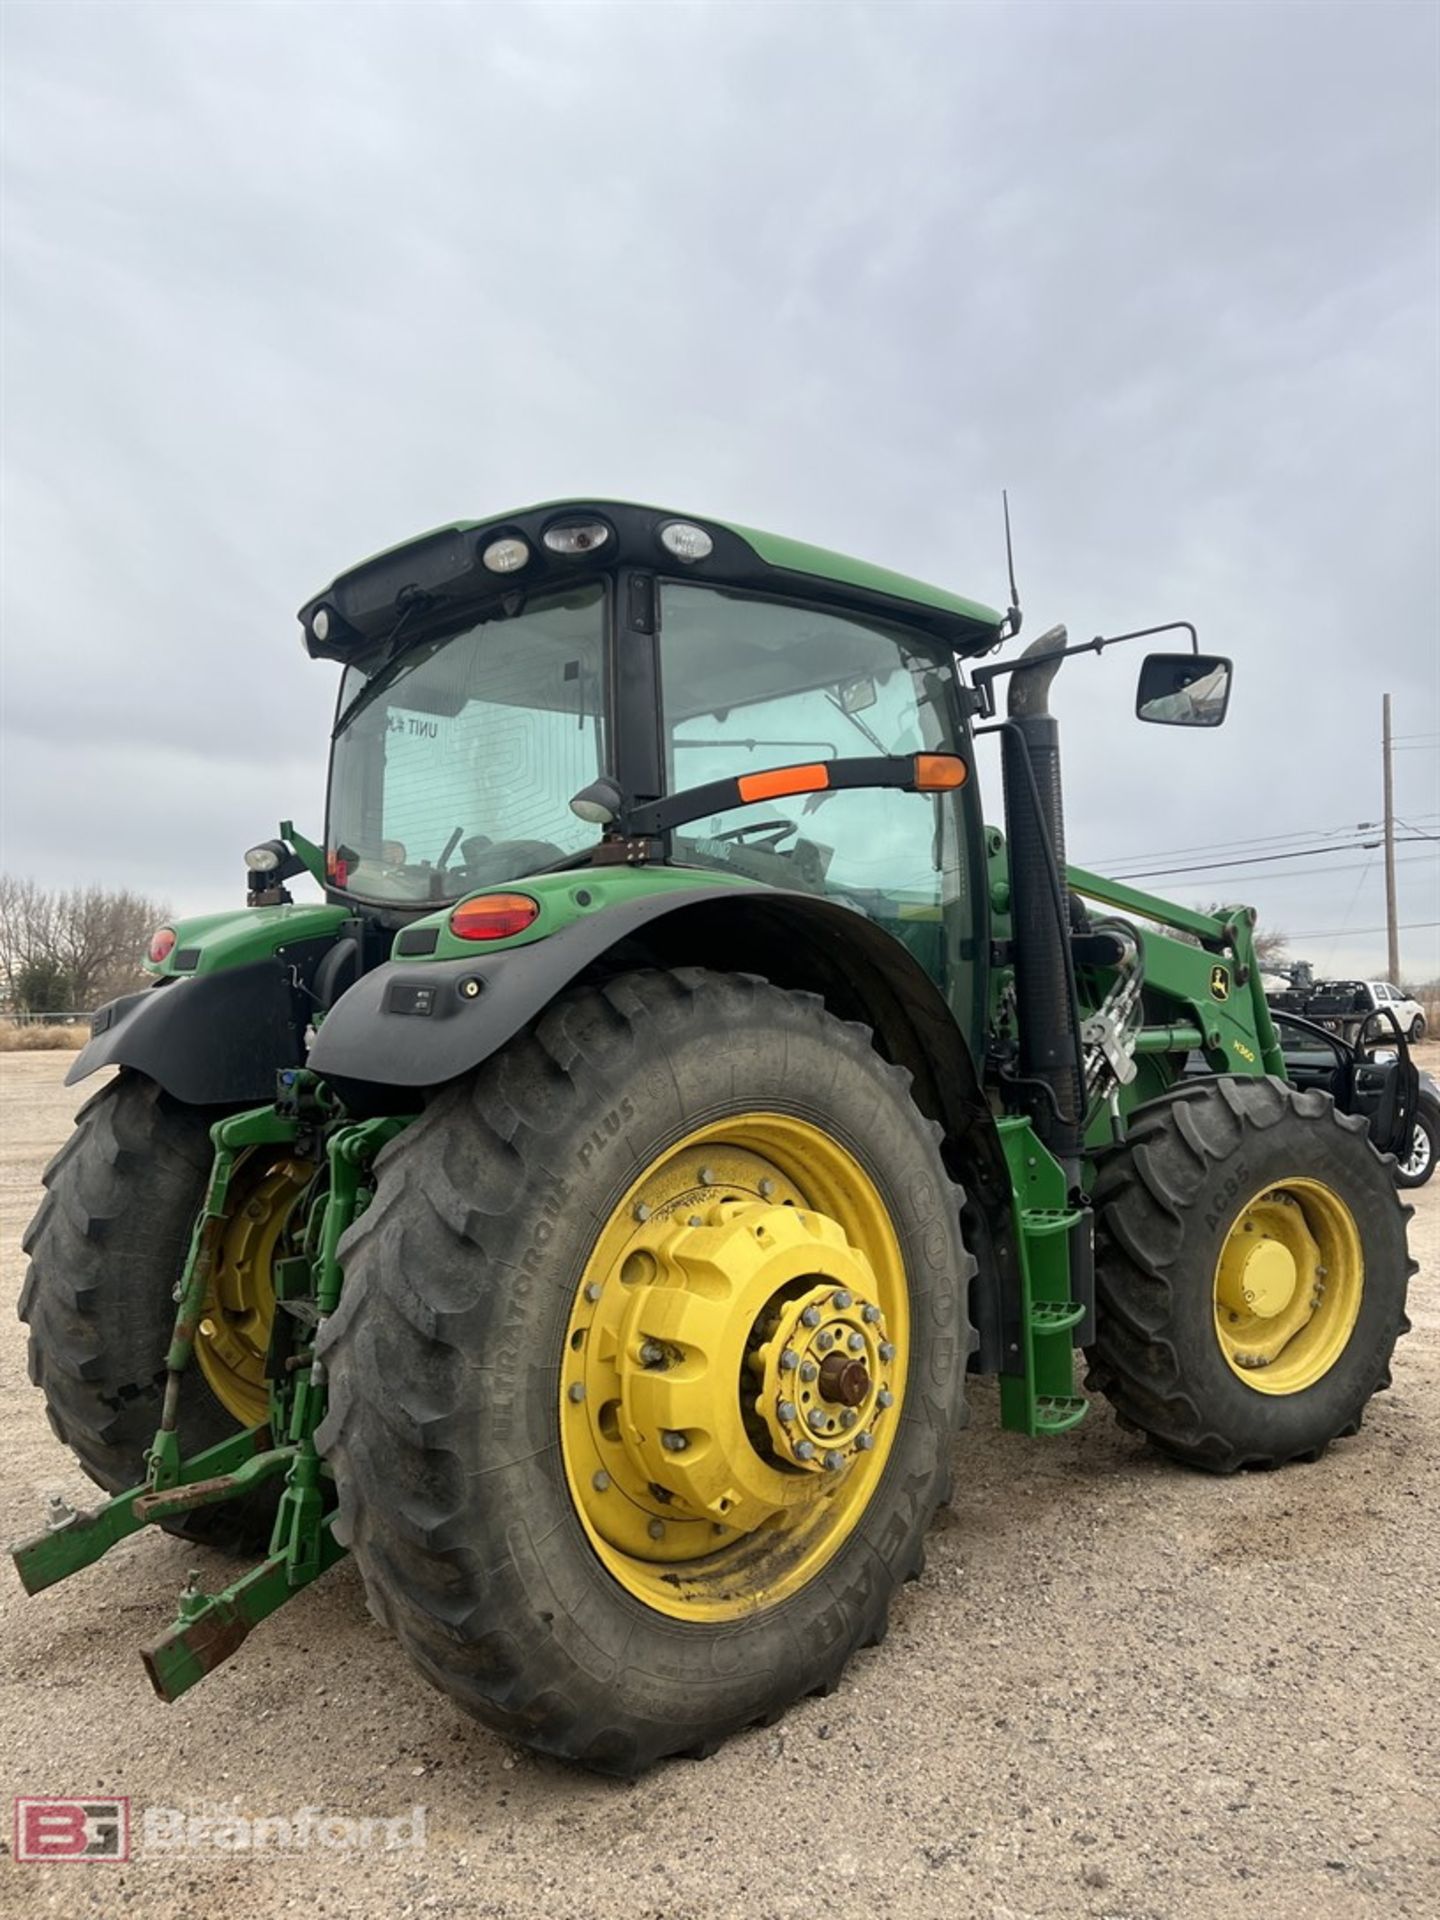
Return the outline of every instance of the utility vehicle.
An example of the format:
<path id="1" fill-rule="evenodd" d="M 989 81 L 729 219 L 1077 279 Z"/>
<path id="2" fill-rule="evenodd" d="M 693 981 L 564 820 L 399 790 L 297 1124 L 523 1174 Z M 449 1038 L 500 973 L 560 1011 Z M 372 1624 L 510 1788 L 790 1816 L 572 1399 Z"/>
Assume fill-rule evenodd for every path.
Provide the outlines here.
<path id="1" fill-rule="evenodd" d="M 493 1727 L 538 1749 L 623 1775 L 775 1717 L 882 1638 L 896 1584 L 921 1571 L 925 1528 L 949 1489 L 970 1374 L 997 1375 L 1003 1424 L 1031 1436 L 1063 1435 L 1088 1411 L 1073 1370 L 1170 1456 L 1213 1472 L 1311 1459 L 1357 1428 L 1405 1327 L 1406 1217 L 1364 1120 L 1287 1083 L 1243 907 L 1201 915 L 1067 864 L 1052 676 L 1070 653 L 1062 629 L 983 666 L 1020 619 L 881 568 L 713 519 L 585 499 L 442 528 L 346 571 L 300 610 L 306 651 L 341 668 L 323 847 L 290 827 L 248 851 L 248 906 L 156 931 L 150 988 L 102 1009 L 70 1079 L 115 1067 L 47 1172 L 20 1309 L 55 1430 L 112 1499 L 84 1514 L 55 1499 L 46 1529 L 15 1552 L 27 1588 L 46 1588 L 147 1524 L 261 1556 L 221 1593 L 187 1587 L 175 1622 L 143 1655 L 159 1694 L 177 1697 L 348 1548 L 375 1610 L 429 1680 Z M 1143 662 L 1139 719 L 1206 727 L 1224 719 L 1231 665 L 1189 642 Z M 1005 831 L 983 818 L 973 737 L 999 732 Z M 1167 775 L 1115 736 L 1143 789 Z M 308 870 L 324 902 L 291 902 L 287 881 Z"/>

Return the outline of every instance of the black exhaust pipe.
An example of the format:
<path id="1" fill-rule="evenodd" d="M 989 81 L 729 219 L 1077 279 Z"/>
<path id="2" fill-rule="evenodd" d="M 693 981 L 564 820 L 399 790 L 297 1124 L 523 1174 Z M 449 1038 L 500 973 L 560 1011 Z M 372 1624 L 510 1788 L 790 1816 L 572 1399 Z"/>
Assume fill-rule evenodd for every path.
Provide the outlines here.
<path id="1" fill-rule="evenodd" d="M 1069 900 L 1065 882 L 1065 836 L 1058 725 L 1048 708 L 1049 689 L 1062 658 L 1068 635 L 1062 625 L 1036 638 L 1021 655 L 1010 678 L 1007 721 L 1001 730 L 1003 783 L 1008 835 L 1011 914 L 1021 1073 L 1037 1087 L 1031 1115 L 1035 1130 L 1077 1183 L 1084 1119 L 1084 1096 L 1071 986 Z"/>

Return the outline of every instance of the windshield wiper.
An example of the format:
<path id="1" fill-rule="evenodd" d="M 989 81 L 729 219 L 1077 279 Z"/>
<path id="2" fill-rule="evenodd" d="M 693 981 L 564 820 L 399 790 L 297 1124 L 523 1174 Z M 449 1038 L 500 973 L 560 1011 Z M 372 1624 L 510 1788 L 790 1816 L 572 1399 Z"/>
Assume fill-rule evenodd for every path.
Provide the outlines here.
<path id="1" fill-rule="evenodd" d="M 399 656 L 394 650 L 412 614 L 432 608 L 438 604 L 439 596 L 414 588 L 403 593 L 404 603 L 395 622 L 380 646 L 380 662 L 375 672 L 337 718 L 334 731 L 336 735 L 383 691 L 393 684 L 392 669 L 398 664 Z"/>

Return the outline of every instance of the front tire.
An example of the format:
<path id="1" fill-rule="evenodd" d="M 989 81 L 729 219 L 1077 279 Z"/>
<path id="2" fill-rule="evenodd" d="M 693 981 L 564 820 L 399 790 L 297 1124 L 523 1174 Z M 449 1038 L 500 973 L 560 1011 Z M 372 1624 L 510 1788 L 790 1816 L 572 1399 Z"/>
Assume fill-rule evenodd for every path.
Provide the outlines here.
<path id="1" fill-rule="evenodd" d="M 1424 1038 L 1427 1030 L 1424 1015 L 1417 1015 L 1413 1021 L 1407 1038 L 1411 1044 L 1419 1044 Z"/>
<path id="2" fill-rule="evenodd" d="M 1174 1457 L 1216 1473 L 1318 1457 L 1333 1439 L 1357 1432 L 1372 1394 L 1389 1384 L 1392 1347 L 1408 1326 L 1404 1309 L 1409 1273 L 1405 1220 L 1387 1161 L 1370 1147 L 1363 1118 L 1342 1114 L 1325 1093 L 1297 1090 L 1277 1079 L 1222 1079 L 1194 1083 L 1132 1115 L 1127 1142 L 1105 1157 L 1097 1181 L 1097 1322 L 1088 1385 L 1106 1394 L 1122 1418 Z"/>
<path id="3" fill-rule="evenodd" d="M 424 1675 L 489 1726 L 536 1749 L 626 1776 L 674 1752 L 701 1753 L 808 1692 L 830 1690 L 851 1653 L 882 1638 L 895 1585 L 921 1568 L 925 1527 L 945 1493 L 971 1338 L 965 1308 L 970 1263 L 933 1129 L 861 1027 L 839 1023 L 813 995 L 783 992 L 755 978 L 688 971 L 634 974 L 570 993 L 474 1075 L 444 1091 L 378 1159 L 375 1201 L 344 1241 L 345 1290 L 322 1336 L 332 1393 L 319 1444 L 335 1466 L 342 1536 L 356 1554 L 373 1612 L 396 1632 Z"/>

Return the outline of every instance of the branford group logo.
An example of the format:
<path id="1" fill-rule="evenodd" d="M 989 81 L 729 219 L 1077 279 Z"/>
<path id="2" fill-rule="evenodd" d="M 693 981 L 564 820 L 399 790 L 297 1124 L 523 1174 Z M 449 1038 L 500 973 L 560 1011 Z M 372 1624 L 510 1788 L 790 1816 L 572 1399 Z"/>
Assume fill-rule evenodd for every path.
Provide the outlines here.
<path id="1" fill-rule="evenodd" d="M 17 1863 L 36 1864 L 68 1861 L 122 1863 L 130 1858 L 130 1806 L 129 1799 L 16 1797 L 14 1804 L 14 1857 Z"/>

